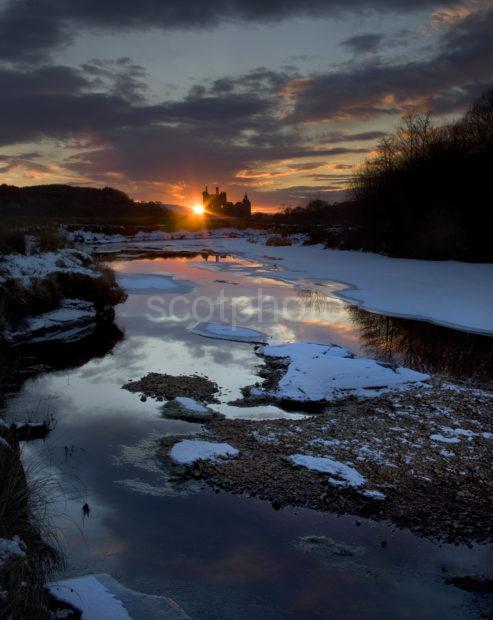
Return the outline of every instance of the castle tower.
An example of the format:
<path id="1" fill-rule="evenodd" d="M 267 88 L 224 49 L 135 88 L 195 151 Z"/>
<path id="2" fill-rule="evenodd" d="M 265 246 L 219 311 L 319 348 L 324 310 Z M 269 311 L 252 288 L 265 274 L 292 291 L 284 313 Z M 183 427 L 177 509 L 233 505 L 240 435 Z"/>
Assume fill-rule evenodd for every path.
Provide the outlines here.
<path id="1" fill-rule="evenodd" d="M 208 187 L 206 186 L 204 191 L 202 192 L 203 204 L 204 208 L 207 209 L 210 205 L 211 200 L 211 196 L 208 192 Z"/>
<path id="2" fill-rule="evenodd" d="M 251 203 L 246 193 L 245 194 L 242 202 L 243 206 L 243 215 L 248 216 L 252 215 L 251 214 Z"/>

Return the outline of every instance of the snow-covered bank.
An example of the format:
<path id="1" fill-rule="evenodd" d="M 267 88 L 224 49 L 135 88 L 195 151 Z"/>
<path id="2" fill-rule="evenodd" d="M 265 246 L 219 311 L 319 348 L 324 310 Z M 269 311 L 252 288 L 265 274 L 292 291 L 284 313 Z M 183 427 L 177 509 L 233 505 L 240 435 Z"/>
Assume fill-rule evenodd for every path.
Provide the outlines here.
<path id="1" fill-rule="evenodd" d="M 475 264 L 452 261 L 432 261 L 391 258 L 371 253 L 325 249 L 320 246 L 293 245 L 288 247 L 265 247 L 263 236 L 257 235 L 257 242 L 253 243 L 245 238 L 230 238 L 202 240 L 200 246 L 217 251 L 237 254 L 265 263 L 268 268 L 264 274 L 272 276 L 272 265 L 276 267 L 275 276 L 294 281 L 306 278 L 336 282 L 347 285 L 335 294 L 368 310 L 399 317 L 420 319 L 455 328 L 484 333 L 493 333 L 493 264 Z M 172 242 L 174 246 L 187 246 L 193 243 L 185 240 Z"/>
<path id="2" fill-rule="evenodd" d="M 397 368 L 369 359 L 357 359 L 349 352 L 341 347 L 332 345 L 328 346 L 308 343 L 296 343 L 290 344 L 264 347 L 262 354 L 267 358 L 279 358 L 286 366 L 284 373 L 274 388 L 261 389 L 255 388 L 251 390 L 252 396 L 269 397 L 278 400 L 328 402 L 355 396 L 365 398 L 379 396 L 387 392 L 408 389 L 418 386 L 427 388 L 428 375 L 405 368 Z"/>
<path id="3" fill-rule="evenodd" d="M 101 273 L 95 269 L 94 261 L 90 254 L 72 249 L 62 249 L 56 252 L 39 253 L 30 255 L 12 254 L 2 256 L 0 260 L 0 283 L 13 278 L 21 287 L 28 287 L 33 279 L 43 279 L 55 273 L 84 275 L 93 278 L 100 277 Z"/>
<path id="4" fill-rule="evenodd" d="M 265 246 L 267 234 L 252 230 L 235 232 L 229 229 L 222 231 L 207 231 L 173 234 L 160 232 L 132 237 L 98 237 L 92 233 L 82 234 L 78 238 L 87 243 L 119 243 L 127 247 L 133 246 L 169 249 L 207 250 L 221 253 L 234 254 L 259 261 L 265 265 L 264 276 L 277 277 L 294 281 L 309 278 L 326 282 L 336 282 L 341 284 L 338 296 L 367 310 L 398 317 L 419 319 L 459 329 L 481 333 L 493 333 L 493 264 L 477 264 L 452 261 L 435 261 L 391 258 L 366 252 L 346 251 L 326 249 L 319 245 L 303 247 L 301 238 L 294 238 L 292 246 L 282 247 Z"/>
<path id="5" fill-rule="evenodd" d="M 97 321 L 102 317 L 109 318 L 111 307 L 125 300 L 125 295 L 110 270 L 100 266 L 90 254 L 73 249 L 64 248 L 54 252 L 42 252 L 31 254 L 11 254 L 0 257 L 0 296 L 3 334 L 6 340 L 14 343 L 53 340 L 68 342 L 82 339 L 94 331 Z"/>
<path id="6" fill-rule="evenodd" d="M 11 341 L 20 342 L 28 340 L 32 342 L 40 342 L 44 340 L 61 340 L 68 342 L 78 339 L 90 333 L 95 329 L 97 312 L 93 303 L 76 299 L 65 299 L 60 307 L 54 310 L 26 319 L 22 325 L 7 331 L 7 336 Z"/>

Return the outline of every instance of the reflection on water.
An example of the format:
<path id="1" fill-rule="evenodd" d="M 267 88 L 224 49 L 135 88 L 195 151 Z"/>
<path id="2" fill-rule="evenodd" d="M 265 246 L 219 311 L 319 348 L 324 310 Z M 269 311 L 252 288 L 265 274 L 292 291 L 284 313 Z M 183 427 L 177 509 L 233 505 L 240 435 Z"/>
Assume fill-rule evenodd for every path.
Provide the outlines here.
<path id="1" fill-rule="evenodd" d="M 81 340 L 64 343 L 63 341 L 41 342 L 33 344 L 28 343 L 4 350 L 1 354 L 2 359 L 0 365 L 0 403 L 2 403 L 4 395 L 16 392 L 28 378 L 49 370 L 76 368 L 83 366 L 92 359 L 102 358 L 111 352 L 115 345 L 123 339 L 124 335 L 122 330 L 110 320 L 99 323 L 92 332 Z"/>
<path id="2" fill-rule="evenodd" d="M 408 366 L 414 369 L 458 379 L 472 379 L 483 384 L 493 382 L 493 338 L 451 329 L 424 322 L 385 316 L 367 312 L 352 306 L 348 310 L 355 325 L 359 331 L 359 338 L 368 355 L 390 363 Z"/>
<path id="3" fill-rule="evenodd" d="M 158 322 L 148 321 L 148 294 L 130 294 L 126 303 L 117 308 L 117 323 L 125 338 L 94 339 L 92 354 L 72 351 L 73 359 L 53 353 L 55 370 L 30 380 L 9 404 L 7 415 L 12 419 L 25 417 L 25 412 L 52 413 L 58 424 L 46 441 L 27 444 L 24 456 L 27 461 L 43 467 L 67 493 L 50 510 L 67 553 L 68 573 L 108 572 L 133 589 L 171 596 L 195 619 L 367 618 L 380 620 L 400 618 L 464 618 L 472 608 L 474 596 L 444 584 L 441 571 L 470 574 L 487 572 L 491 563 L 491 549 L 481 546 L 469 548 L 434 544 L 404 531 L 396 531 L 383 524 L 300 509 L 273 510 L 270 504 L 254 499 L 213 492 L 198 486 L 177 486 L 155 456 L 156 440 L 165 435 L 194 433 L 199 425 L 161 417 L 161 404 L 121 389 L 122 384 L 152 371 L 180 374 L 201 373 L 220 384 L 220 411 L 230 416 L 272 417 L 289 415 L 276 407 L 240 409 L 227 404 L 240 396 L 240 387 L 257 382 L 259 360 L 250 344 L 207 339 L 188 330 L 191 322 L 177 315 Z M 420 338 L 413 333 L 383 328 L 385 318 L 354 310 L 333 295 L 339 284 L 300 282 L 296 285 L 256 275 L 258 265 L 237 259 L 191 260 L 180 258 L 115 262 L 118 272 L 167 276 L 194 284 L 183 293 L 191 302 L 204 295 L 216 300 L 225 291 L 229 313 L 237 299 L 251 327 L 267 333 L 279 342 L 301 340 L 342 345 L 361 355 L 370 345 L 390 356 L 407 350 L 411 366 L 436 357 L 436 368 L 447 359 L 447 353 L 438 354 L 441 329 L 423 324 Z M 364 549 L 359 557 L 337 562 L 300 549 L 300 538 L 320 534 L 341 544 Z M 260 319 L 256 310 L 259 288 L 281 304 L 282 314 L 267 306 Z M 81 506 L 86 500 L 91 508 L 90 517 L 82 521 Z M 221 320 L 221 306 L 213 304 L 211 320 Z M 282 300 L 295 297 L 300 304 L 282 306 Z M 162 292 L 167 301 L 176 293 Z M 426 340 L 425 333 L 435 333 L 434 339 Z"/>

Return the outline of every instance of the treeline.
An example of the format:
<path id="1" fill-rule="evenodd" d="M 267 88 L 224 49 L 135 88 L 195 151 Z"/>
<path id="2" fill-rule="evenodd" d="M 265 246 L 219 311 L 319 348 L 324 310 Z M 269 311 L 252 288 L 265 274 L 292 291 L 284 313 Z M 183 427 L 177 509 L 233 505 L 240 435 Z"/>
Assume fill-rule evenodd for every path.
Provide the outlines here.
<path id="1" fill-rule="evenodd" d="M 119 220 L 147 223 L 157 223 L 171 217 L 170 212 L 163 206 L 158 203 L 137 203 L 122 191 L 108 187 L 102 189 L 70 186 L 61 184 L 19 187 L 2 184 L 0 188 L 0 217 L 19 220 L 38 218 L 51 219 L 108 222 Z"/>
<path id="2" fill-rule="evenodd" d="M 312 224 L 330 226 L 345 225 L 349 225 L 353 223 L 358 219 L 359 213 L 359 206 L 354 200 L 330 204 L 322 199 L 317 199 L 309 202 L 306 206 L 288 207 L 282 212 L 273 214 L 272 218 L 274 222 L 291 224 L 296 225 L 301 225 L 306 224 L 309 228 Z"/>
<path id="3" fill-rule="evenodd" d="M 380 142 L 375 157 L 365 162 L 353 179 L 351 202 L 332 205 L 319 201 L 312 202 L 303 209 L 288 210 L 283 217 L 285 222 L 308 221 L 333 228 L 325 233 L 328 245 L 380 252 L 394 256 L 439 259 L 452 259 L 476 261 L 493 261 L 493 244 L 491 238 L 493 219 L 493 194 L 491 173 L 493 169 L 493 91 L 488 91 L 477 100 L 459 121 L 445 126 L 435 127 L 429 115 L 408 115 L 396 133 Z M 337 230 L 337 224 L 345 230 Z"/>

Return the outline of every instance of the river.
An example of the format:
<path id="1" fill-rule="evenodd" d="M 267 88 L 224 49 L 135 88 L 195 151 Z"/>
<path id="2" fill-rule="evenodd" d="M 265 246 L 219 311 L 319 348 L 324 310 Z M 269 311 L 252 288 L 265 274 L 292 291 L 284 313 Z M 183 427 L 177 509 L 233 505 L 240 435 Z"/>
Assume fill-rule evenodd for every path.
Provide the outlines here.
<path id="1" fill-rule="evenodd" d="M 30 378 L 7 405 L 9 419 L 43 419 L 50 415 L 56 426 L 45 441 L 26 443 L 23 456 L 26 467 L 48 501 L 47 514 L 66 556 L 65 576 L 107 572 L 132 589 L 171 597 L 193 618 L 208 619 L 293 618 L 372 619 L 477 617 L 485 601 L 444 582 L 443 573 L 480 574 L 490 571 L 493 559 L 491 546 L 458 546 L 435 543 L 385 523 L 299 508 L 274 509 L 268 502 L 229 493 L 216 493 L 201 483 L 174 481 L 156 457 L 156 440 L 166 435 L 194 433 L 196 424 L 163 418 L 160 403 L 120 389 L 124 383 L 153 371 L 174 374 L 204 374 L 220 385 L 220 404 L 216 409 L 231 417 L 298 417 L 302 412 L 285 412 L 274 406 L 246 409 L 227 404 L 241 395 L 240 388 L 258 381 L 259 360 L 252 344 L 207 338 L 191 332 L 195 312 L 201 320 L 227 321 L 238 311 L 250 327 L 266 332 L 275 342 L 302 341 L 339 344 L 359 355 L 377 354 L 381 359 L 407 361 L 413 368 L 477 378 L 492 360 L 492 338 L 356 310 L 334 294 L 341 285 L 306 280 L 293 283 L 257 274 L 257 263 L 225 256 L 218 260 L 199 256 L 193 258 L 119 259 L 111 264 L 131 290 L 127 301 L 116 309 L 116 323 L 124 335 L 109 352 L 72 368 L 67 357 L 66 368 Z M 334 547 L 315 553 L 302 541 L 312 535 L 328 536 Z M 258 317 L 258 289 L 264 298 L 277 301 L 276 309 L 267 303 Z M 90 515 L 83 518 L 81 507 L 88 502 Z M 179 295 L 182 301 L 170 309 L 170 302 Z M 152 277 L 145 286 L 136 280 Z M 467 350 L 459 359 L 456 352 Z"/>

